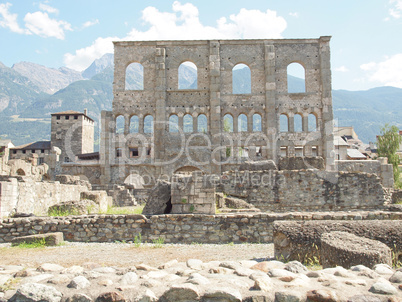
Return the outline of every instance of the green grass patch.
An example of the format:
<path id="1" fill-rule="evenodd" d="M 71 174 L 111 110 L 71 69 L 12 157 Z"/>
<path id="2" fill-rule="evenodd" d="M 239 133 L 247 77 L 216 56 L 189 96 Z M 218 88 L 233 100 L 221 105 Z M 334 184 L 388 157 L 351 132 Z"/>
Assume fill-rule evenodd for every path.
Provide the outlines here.
<path id="1" fill-rule="evenodd" d="M 50 208 L 48 212 L 48 216 L 57 217 L 66 216 L 75 215 L 79 215 L 77 211 L 60 208 Z"/>
<path id="2" fill-rule="evenodd" d="M 26 249 L 35 248 L 43 248 L 47 246 L 45 238 L 41 238 L 43 239 L 38 239 L 32 242 L 26 243 L 28 242 L 24 242 L 20 243 L 14 247 Z"/>
<path id="3" fill-rule="evenodd" d="M 10 290 L 15 290 L 16 285 L 21 281 L 21 278 L 12 278 L 7 281 L 7 282 L 0 286 L 0 292 L 4 292 L 3 293 Z"/>
<path id="4" fill-rule="evenodd" d="M 142 206 L 128 207 L 108 207 L 107 211 L 103 214 L 116 215 L 123 215 L 138 214 L 142 214 L 142 213 L 144 206 L 145 205 L 140 205 Z"/>
<path id="5" fill-rule="evenodd" d="M 154 244 L 153 247 L 154 248 L 161 248 L 163 246 L 165 239 L 161 237 L 160 237 L 157 239 L 152 240 L 153 244 Z"/>
<path id="6" fill-rule="evenodd" d="M 134 246 L 137 248 L 141 247 L 142 241 L 142 236 L 140 232 L 137 237 L 136 235 L 134 238 Z"/>

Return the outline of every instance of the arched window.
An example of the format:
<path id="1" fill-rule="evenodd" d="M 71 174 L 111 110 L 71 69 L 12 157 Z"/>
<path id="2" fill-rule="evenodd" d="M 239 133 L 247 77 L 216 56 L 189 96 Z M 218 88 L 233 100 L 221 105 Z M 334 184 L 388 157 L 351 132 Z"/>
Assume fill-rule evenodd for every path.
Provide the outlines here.
<path id="1" fill-rule="evenodd" d="M 206 133 L 208 131 L 208 127 L 207 118 L 205 114 L 200 114 L 197 119 L 197 128 L 198 126 L 197 132 L 204 133 Z"/>
<path id="2" fill-rule="evenodd" d="M 288 122 L 288 116 L 284 114 L 281 114 L 280 117 L 280 132 L 287 132 L 289 131 Z"/>
<path id="3" fill-rule="evenodd" d="M 240 114 L 238 117 L 238 132 L 246 132 L 248 131 L 247 126 L 247 116 L 244 114 Z"/>
<path id="4" fill-rule="evenodd" d="M 306 91 L 305 78 L 305 70 L 303 66 L 301 64 L 297 63 L 292 63 L 288 65 L 287 70 L 287 75 L 288 93 L 305 93 Z"/>
<path id="5" fill-rule="evenodd" d="M 138 133 L 139 131 L 139 120 L 138 116 L 134 115 L 130 118 L 130 125 L 129 130 L 130 128 L 130 133 Z"/>
<path id="6" fill-rule="evenodd" d="M 187 61 L 181 64 L 178 69 L 178 89 L 197 89 L 197 83 L 198 79 L 197 74 L 197 67 L 194 63 Z"/>
<path id="7" fill-rule="evenodd" d="M 117 115 L 115 122 L 116 120 L 116 134 L 124 133 L 124 130 L 125 120 L 123 115 L 119 115 L 118 117 Z"/>
<path id="8" fill-rule="evenodd" d="M 226 114 L 223 119 L 223 128 L 224 132 L 233 132 L 233 118 L 230 114 Z"/>
<path id="9" fill-rule="evenodd" d="M 147 115 L 146 117 L 145 115 L 144 122 L 144 133 L 153 133 L 153 116 L 151 115 Z"/>
<path id="10" fill-rule="evenodd" d="M 253 117 L 253 132 L 261 132 L 262 130 L 262 122 L 261 115 L 259 114 L 254 114 Z"/>
<path id="11" fill-rule="evenodd" d="M 174 133 L 178 132 L 179 130 L 178 120 L 178 116 L 176 115 L 171 115 L 169 118 L 169 132 Z"/>
<path id="12" fill-rule="evenodd" d="M 317 131 L 318 126 L 317 125 L 317 119 L 315 115 L 316 114 L 310 113 L 308 117 L 308 130 L 309 132 L 313 132 Z"/>
<path id="13" fill-rule="evenodd" d="M 297 132 L 301 132 L 303 131 L 302 122 L 302 116 L 300 114 L 296 114 L 294 117 L 294 131 Z"/>
<path id="14" fill-rule="evenodd" d="M 126 69 L 125 84 L 125 90 L 143 90 L 144 88 L 144 71 L 143 66 L 139 63 L 134 62 L 136 63 L 134 63 L 129 64 Z"/>
<path id="15" fill-rule="evenodd" d="M 238 64 L 233 67 L 232 72 L 232 90 L 233 94 L 251 94 L 251 73 L 250 69 L 247 65 L 243 64 Z"/>
<path id="16" fill-rule="evenodd" d="M 186 132 L 193 132 L 193 118 L 190 114 L 186 114 L 183 119 L 183 131 Z"/>

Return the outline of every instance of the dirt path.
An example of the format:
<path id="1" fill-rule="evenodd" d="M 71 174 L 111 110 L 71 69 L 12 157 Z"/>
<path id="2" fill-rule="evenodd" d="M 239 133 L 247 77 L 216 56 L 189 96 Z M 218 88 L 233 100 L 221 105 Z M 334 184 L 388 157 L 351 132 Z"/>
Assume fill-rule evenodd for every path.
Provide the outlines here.
<path id="1" fill-rule="evenodd" d="M 21 265 L 29 267 L 36 267 L 43 263 L 56 263 L 68 267 L 74 265 L 81 265 L 86 262 L 94 262 L 106 266 L 125 267 L 143 263 L 153 266 L 158 266 L 170 260 L 176 259 L 180 262 L 189 259 L 199 259 L 205 262 L 217 260 L 219 261 L 238 260 L 260 260 L 273 257 L 273 244 L 238 244 L 234 245 L 226 244 L 219 245 L 205 244 L 186 245 L 170 244 L 165 244 L 160 247 L 156 247 L 150 244 L 144 244 L 139 247 L 135 247 L 134 244 L 116 243 L 66 243 L 65 245 L 56 247 L 36 248 L 29 248 L 10 247 L 10 244 L 0 244 L 0 265 Z"/>

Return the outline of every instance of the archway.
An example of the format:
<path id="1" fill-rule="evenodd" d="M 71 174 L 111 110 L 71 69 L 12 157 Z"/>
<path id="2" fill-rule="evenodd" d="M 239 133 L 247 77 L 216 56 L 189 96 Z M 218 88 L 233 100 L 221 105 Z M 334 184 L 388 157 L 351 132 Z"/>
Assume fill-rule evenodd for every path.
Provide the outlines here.
<path id="1" fill-rule="evenodd" d="M 194 172 L 202 172 L 202 170 L 196 167 L 192 166 L 185 166 L 178 168 L 174 173 L 174 174 L 179 173 L 189 173 L 187 174 Z"/>

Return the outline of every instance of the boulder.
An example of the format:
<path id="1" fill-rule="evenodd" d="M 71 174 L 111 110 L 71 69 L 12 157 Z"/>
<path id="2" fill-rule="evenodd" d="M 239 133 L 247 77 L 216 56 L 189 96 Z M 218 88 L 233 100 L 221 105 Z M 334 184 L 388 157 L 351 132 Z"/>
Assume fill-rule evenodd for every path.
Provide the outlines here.
<path id="1" fill-rule="evenodd" d="M 273 224 L 273 237 L 275 256 L 276 259 L 289 261 L 293 260 L 297 260 L 303 263 L 309 260 L 320 256 L 321 242 L 321 234 L 334 231 L 341 231 L 351 233 L 358 236 L 379 241 L 385 244 L 394 251 L 397 255 L 402 253 L 402 226 L 402 220 L 366 220 L 352 221 L 316 220 L 311 221 L 275 221 Z"/>
<path id="2" fill-rule="evenodd" d="M 121 294 L 117 292 L 106 292 L 108 293 L 104 293 L 98 296 L 95 301 L 98 302 L 123 302 L 127 301 L 125 297 Z"/>
<path id="3" fill-rule="evenodd" d="M 169 213 L 171 209 L 170 200 L 171 202 L 171 183 L 163 180 L 158 180 L 154 187 L 151 190 L 144 208 L 142 214 L 147 215 L 153 215 Z M 170 205 L 170 210 L 169 207 L 169 203 Z"/>
<path id="4" fill-rule="evenodd" d="M 374 265 L 383 263 L 391 265 L 392 261 L 391 249 L 384 244 L 378 241 L 360 237 L 346 232 L 335 231 L 335 232 L 324 233 L 321 237 L 321 263 L 324 268 L 340 266 L 347 268 L 360 264 L 369 267 L 373 267 Z"/>
<path id="5" fill-rule="evenodd" d="M 53 287 L 37 283 L 26 283 L 21 286 L 10 300 L 10 301 L 21 302 L 33 302 L 38 301 L 45 302 L 59 302 L 62 297 L 62 293 L 61 293 Z"/>
<path id="6" fill-rule="evenodd" d="M 174 285 L 163 294 L 167 301 L 171 302 L 186 301 L 195 301 L 199 299 L 200 295 L 200 293 L 198 289 L 195 285 L 191 284 L 181 284 L 179 285 Z"/>
<path id="7" fill-rule="evenodd" d="M 60 244 L 64 241 L 63 233 L 61 232 L 53 232 L 55 233 L 50 233 L 34 235 L 23 236 L 14 238 L 11 241 L 12 246 L 15 246 L 25 242 L 26 243 L 33 243 L 44 240 L 46 246 L 56 246 Z"/>
<path id="8" fill-rule="evenodd" d="M 90 282 L 83 276 L 78 276 L 74 278 L 70 282 L 67 287 L 75 289 L 82 289 L 86 288 L 90 286 Z"/>

